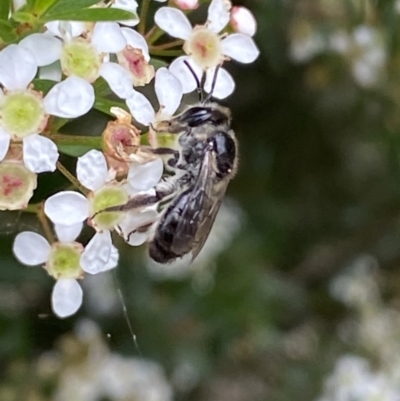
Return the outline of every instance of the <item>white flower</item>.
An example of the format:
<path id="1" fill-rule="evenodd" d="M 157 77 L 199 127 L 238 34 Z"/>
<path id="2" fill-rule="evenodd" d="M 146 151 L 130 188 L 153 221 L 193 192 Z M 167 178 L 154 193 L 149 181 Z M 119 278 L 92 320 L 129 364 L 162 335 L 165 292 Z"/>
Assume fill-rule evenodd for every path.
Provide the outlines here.
<path id="1" fill-rule="evenodd" d="M 131 113 L 136 120 L 140 123 L 147 126 L 157 121 L 170 118 L 179 107 L 182 97 L 182 86 L 178 79 L 166 68 L 162 67 L 157 70 L 155 81 L 155 90 L 160 107 L 157 113 L 156 113 L 148 99 L 141 92 L 134 91 L 133 93 L 126 101 Z"/>
<path id="2" fill-rule="evenodd" d="M 0 82 L 4 87 L 4 93 L 0 93 L 0 161 L 5 157 L 11 140 L 22 141 L 23 145 L 23 158 L 25 166 L 33 172 L 38 173 L 46 171 L 54 171 L 59 157 L 56 145 L 48 138 L 40 136 L 47 123 L 48 115 L 73 118 L 85 114 L 92 106 L 94 102 L 94 92 L 92 86 L 78 78 L 67 79 L 61 83 L 55 85 L 43 99 L 41 93 L 27 88 L 37 73 L 38 66 L 53 60 L 50 56 L 37 54 L 35 57 L 32 52 L 25 47 L 32 39 L 32 35 L 27 37 L 22 45 L 12 45 L 8 46 L 0 52 Z M 58 47 L 53 41 L 48 45 L 56 52 Z"/>
<path id="3" fill-rule="evenodd" d="M 163 164 L 161 158 L 141 165 L 132 165 L 128 173 L 127 184 L 120 183 L 115 181 L 113 172 L 108 170 L 107 164 L 103 153 L 96 150 L 91 150 L 78 159 L 77 170 L 77 178 L 85 187 L 92 191 L 87 198 L 79 193 L 71 191 L 65 191 L 57 193 L 46 200 L 44 210 L 47 216 L 56 224 L 69 225 L 80 223 L 91 217 L 91 224 L 102 233 L 115 229 L 127 240 L 133 245 L 139 245 L 146 241 L 147 237 L 135 232 L 135 230 L 156 220 L 157 214 L 156 210 L 135 210 L 128 212 L 100 212 L 106 208 L 119 205 L 123 205 L 127 203 L 131 195 L 150 190 L 160 181 L 163 171 Z M 103 245 L 100 241 L 92 244 L 101 250 Z M 89 261 L 92 266 L 93 261 Z"/>
<path id="4" fill-rule="evenodd" d="M 30 266 L 44 264 L 49 274 L 57 280 L 52 293 L 52 307 L 55 314 L 60 317 L 66 317 L 72 315 L 78 310 L 82 303 L 83 292 L 77 280 L 83 277 L 83 272 L 94 274 L 116 267 L 118 260 L 118 251 L 112 246 L 109 232 L 96 234 L 85 248 L 79 243 L 75 241 L 82 229 L 82 222 L 67 226 L 56 224 L 55 228 L 59 241 L 50 245 L 46 239 L 37 233 L 25 231 L 16 236 L 13 246 L 14 255 L 21 263 Z"/>
<path id="5" fill-rule="evenodd" d="M 63 23 L 55 21 L 51 23 L 46 24 L 47 29 L 53 34 L 58 36 L 63 39 L 60 60 L 62 72 L 66 75 L 79 77 L 91 83 L 101 76 L 106 80 L 112 91 L 120 97 L 124 99 L 130 95 L 132 90 L 131 75 L 117 63 L 109 61 L 111 54 L 115 54 L 122 51 L 128 45 L 120 26 L 115 22 L 98 22 L 94 25 L 92 30 L 88 31 L 85 25 L 80 24 L 76 25 L 74 22 Z M 48 54 L 52 53 L 54 49 L 47 49 Z M 87 37 L 80 36 L 85 32 Z"/>
<path id="6" fill-rule="evenodd" d="M 169 7 L 163 7 L 158 10 L 155 15 L 155 21 L 157 25 L 171 36 L 185 40 L 183 49 L 190 58 L 191 65 L 195 64 L 207 73 L 208 88 L 210 87 L 213 75 L 213 70 L 209 70 L 221 64 L 227 59 L 231 58 L 242 63 L 251 63 L 258 57 L 259 51 L 253 40 L 248 36 L 241 33 L 237 33 L 229 35 L 218 35 L 225 27 L 229 21 L 231 4 L 229 0 L 212 0 L 208 10 L 208 18 L 207 23 L 203 26 L 192 27 L 188 19 L 183 12 L 177 9 Z M 234 84 L 232 77 L 225 70 L 221 69 L 222 73 L 218 77 L 217 84 L 222 94 L 233 92 Z M 186 86 L 188 74 L 176 74 L 183 86 L 184 94 L 195 88 L 194 79 L 190 80 L 190 86 Z"/>

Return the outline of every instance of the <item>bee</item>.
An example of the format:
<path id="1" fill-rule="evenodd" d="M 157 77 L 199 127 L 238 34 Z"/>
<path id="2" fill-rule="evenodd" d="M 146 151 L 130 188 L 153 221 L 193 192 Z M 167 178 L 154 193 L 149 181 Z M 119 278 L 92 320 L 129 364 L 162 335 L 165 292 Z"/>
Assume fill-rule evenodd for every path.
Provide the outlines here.
<path id="1" fill-rule="evenodd" d="M 229 109 L 210 101 L 215 85 L 218 72 L 217 67 L 209 95 L 203 101 L 200 82 L 188 63 L 186 64 L 196 80 L 200 103 L 191 106 L 182 113 L 169 120 L 162 121 L 151 128 L 156 132 L 164 132 L 177 135 L 176 148 L 153 148 L 153 153 L 160 155 L 164 162 L 165 170 L 168 174 L 154 189 L 156 194 L 148 195 L 136 195 L 125 205 L 109 208 L 104 211 L 119 210 L 128 210 L 157 203 L 165 205 L 159 218 L 152 227 L 152 237 L 149 242 L 149 255 L 154 261 L 164 264 L 191 253 L 192 262 L 202 249 L 210 232 L 230 181 L 236 173 L 238 161 L 238 146 L 234 131 L 231 128 L 231 113 Z"/>

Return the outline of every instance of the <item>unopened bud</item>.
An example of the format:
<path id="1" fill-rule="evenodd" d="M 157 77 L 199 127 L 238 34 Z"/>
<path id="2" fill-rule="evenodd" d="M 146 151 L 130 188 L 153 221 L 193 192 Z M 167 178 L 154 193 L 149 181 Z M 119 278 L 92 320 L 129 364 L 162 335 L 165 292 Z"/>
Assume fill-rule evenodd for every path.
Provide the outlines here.
<path id="1" fill-rule="evenodd" d="M 231 9 L 231 13 L 230 22 L 232 27 L 235 31 L 252 37 L 256 33 L 257 27 L 257 23 L 255 18 L 253 14 L 246 7 L 240 6 L 235 6 Z"/>
<path id="2" fill-rule="evenodd" d="M 180 9 L 185 10 L 193 10 L 198 8 L 199 6 L 199 1 L 197 0 L 173 0 L 174 2 Z"/>

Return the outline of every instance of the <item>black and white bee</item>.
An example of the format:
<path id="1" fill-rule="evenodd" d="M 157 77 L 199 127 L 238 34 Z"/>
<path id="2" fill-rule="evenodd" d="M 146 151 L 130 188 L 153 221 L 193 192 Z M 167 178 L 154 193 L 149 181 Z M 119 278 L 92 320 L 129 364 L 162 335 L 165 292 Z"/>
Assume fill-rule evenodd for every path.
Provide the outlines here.
<path id="1" fill-rule="evenodd" d="M 155 188 L 152 195 L 138 195 L 130 199 L 125 205 L 108 208 L 103 211 L 129 210 L 157 203 L 163 206 L 159 219 L 151 226 L 152 236 L 149 242 L 149 256 L 158 263 L 167 263 L 191 253 L 192 260 L 198 255 L 204 245 L 212 227 L 229 183 L 236 173 L 238 161 L 238 146 L 234 132 L 231 128 L 231 113 L 229 109 L 210 101 L 218 72 L 217 68 L 209 95 L 203 100 L 200 82 L 188 63 L 187 65 L 196 80 L 200 99 L 199 103 L 188 108 L 181 114 L 169 120 L 159 122 L 152 129 L 156 132 L 166 132 L 177 135 L 175 148 L 156 148 L 151 151 L 162 157 L 167 175 L 163 179 Z"/>

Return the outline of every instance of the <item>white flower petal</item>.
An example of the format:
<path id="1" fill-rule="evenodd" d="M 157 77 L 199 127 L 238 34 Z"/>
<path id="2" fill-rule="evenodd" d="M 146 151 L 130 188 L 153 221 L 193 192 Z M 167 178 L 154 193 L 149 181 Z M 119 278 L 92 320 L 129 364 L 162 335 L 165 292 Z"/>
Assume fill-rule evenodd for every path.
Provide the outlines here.
<path id="1" fill-rule="evenodd" d="M 135 211 L 127 213 L 119 224 L 119 228 L 126 242 L 132 246 L 138 246 L 143 244 L 148 239 L 149 235 L 149 231 L 150 227 L 147 231 L 143 232 L 135 232 L 138 228 L 145 227 L 152 224 L 156 221 L 158 217 L 158 213 L 154 210 L 146 210 L 141 211 Z"/>
<path id="2" fill-rule="evenodd" d="M 44 105 L 47 113 L 56 116 L 66 118 L 75 118 L 84 115 L 90 110 L 94 103 L 95 97 L 94 90 L 91 84 L 81 78 L 74 76 L 70 76 L 63 81 L 55 85 L 49 92 L 44 99 Z"/>
<path id="3" fill-rule="evenodd" d="M 148 162 L 144 164 L 136 165 L 132 165 L 129 170 L 127 178 L 129 184 L 134 190 L 141 191 L 145 191 L 151 188 L 157 184 L 160 180 L 162 176 L 164 167 L 161 157 L 152 161 Z"/>
<path id="4" fill-rule="evenodd" d="M 22 232 L 17 235 L 14 241 L 13 248 L 13 252 L 15 256 L 21 263 L 29 266 L 33 266 L 45 263 L 48 259 L 51 247 L 47 240 L 42 236 L 34 232 L 27 232 Z"/>
<path id="5" fill-rule="evenodd" d="M 116 95 L 122 99 L 125 99 L 132 95 L 133 90 L 133 86 L 131 76 L 129 72 L 119 64 L 112 62 L 107 62 L 102 65 L 100 69 L 100 75 L 106 80 L 109 85 L 111 89 Z"/>
<path id="6" fill-rule="evenodd" d="M 62 42 L 58 38 L 51 36 L 47 34 L 38 33 L 34 33 L 26 37 L 19 42 L 19 46 L 30 51 L 33 55 L 36 61 L 36 63 L 39 67 L 51 64 L 60 59 L 62 51 Z"/>
<path id="7" fill-rule="evenodd" d="M 208 9 L 208 23 L 207 27 L 214 32 L 218 33 L 228 24 L 230 17 L 231 2 L 228 0 L 212 0 Z"/>
<path id="8" fill-rule="evenodd" d="M 83 227 L 83 222 L 81 222 L 76 224 L 68 226 L 57 224 L 54 225 L 54 227 L 57 237 L 61 243 L 69 243 L 75 241 L 81 232 Z"/>
<path id="9" fill-rule="evenodd" d="M 13 44 L 8 46 L 0 52 L 0 83 L 3 84 L 6 89 L 10 90 L 25 89 L 31 82 L 35 76 L 37 71 L 37 65 L 34 57 L 32 53 L 24 48 Z"/>
<path id="10" fill-rule="evenodd" d="M 141 49 L 145 59 L 148 62 L 150 59 L 149 51 L 147 43 L 143 36 L 134 30 L 129 28 L 121 28 L 121 30 L 126 40 L 127 44 L 128 45 L 135 49 Z"/>
<path id="11" fill-rule="evenodd" d="M 182 56 L 174 60 L 169 67 L 169 71 L 181 82 L 182 88 L 183 93 L 189 93 L 193 91 L 197 88 L 197 84 L 195 79 L 192 73 L 184 62 L 187 61 L 192 68 L 198 78 L 200 83 L 203 72 L 201 67 L 200 67 L 193 61 L 191 57 L 187 56 Z"/>
<path id="12" fill-rule="evenodd" d="M 108 230 L 103 230 L 105 231 L 96 233 L 87 245 L 81 256 L 80 264 L 83 270 L 88 273 L 92 274 L 96 274 L 103 271 L 110 259 L 111 252 L 112 248 L 111 235 Z"/>
<path id="13" fill-rule="evenodd" d="M 230 74 L 223 68 L 219 68 L 218 74 L 214 90 L 212 94 L 213 97 L 219 99 L 223 99 L 227 97 L 232 94 L 235 88 L 235 84 L 234 80 Z M 206 79 L 204 87 L 205 91 L 209 93 L 211 89 L 212 82 L 214 78 L 215 68 L 212 68 L 206 71 Z"/>
<path id="14" fill-rule="evenodd" d="M 87 30 L 86 26 L 84 22 L 74 21 L 51 21 L 47 23 L 46 22 L 45 26 L 48 30 L 50 32 L 55 35 L 64 39 L 69 40 L 73 38 L 81 35 Z"/>
<path id="15" fill-rule="evenodd" d="M 23 160 L 26 167 L 33 172 L 38 173 L 50 171 L 55 171 L 59 155 L 57 147 L 53 141 L 48 138 L 36 134 L 23 138 Z"/>
<path id="16" fill-rule="evenodd" d="M 156 73 L 155 84 L 155 91 L 163 114 L 170 116 L 172 116 L 175 112 L 179 106 L 183 95 L 182 86 L 177 78 L 167 69 L 167 68 L 163 67 L 158 69 Z"/>
<path id="17" fill-rule="evenodd" d="M 188 19 L 182 11 L 175 8 L 169 7 L 163 7 L 156 11 L 154 18 L 155 23 L 164 31 L 173 37 L 182 39 L 187 40 L 192 32 L 192 28 L 191 24 Z"/>
<path id="18" fill-rule="evenodd" d="M 54 312 L 58 317 L 63 318 L 72 315 L 77 312 L 81 305 L 83 297 L 83 293 L 82 289 L 78 283 L 75 279 L 58 279 L 53 289 L 52 296 L 52 308 Z"/>
<path id="19" fill-rule="evenodd" d="M 127 105 L 131 113 L 135 120 L 144 125 L 148 125 L 155 121 L 155 113 L 153 108 L 151 104 L 147 98 L 143 94 L 139 92 L 134 90 L 132 95 L 128 98 L 126 100 Z"/>
<path id="20" fill-rule="evenodd" d="M 80 183 L 90 190 L 94 191 L 100 188 L 106 182 L 108 170 L 107 163 L 104 155 L 102 152 L 92 149 L 94 150 L 89 151 L 82 156 L 78 158 L 76 170 L 77 177 Z"/>
<path id="21" fill-rule="evenodd" d="M 118 8 L 124 10 L 129 11 L 137 15 L 137 13 L 138 3 L 134 0 L 115 0 L 111 7 Z M 132 27 L 137 25 L 139 23 L 139 19 L 138 17 L 130 20 L 118 21 L 120 24 Z"/>
<path id="22" fill-rule="evenodd" d="M 45 66 L 39 68 L 39 78 L 42 79 L 52 80 L 53 81 L 60 82 L 62 78 L 62 71 L 61 66 L 59 62 L 55 62 L 55 63 Z"/>
<path id="23" fill-rule="evenodd" d="M 124 36 L 121 31 L 121 29 L 117 22 L 97 22 L 94 27 L 93 32 L 92 38 L 91 42 L 99 52 L 116 53 L 124 49 L 126 45 L 126 41 Z"/>
<path id="24" fill-rule="evenodd" d="M 223 53 L 233 59 L 242 63 L 250 63 L 256 60 L 259 55 L 259 51 L 253 40 L 249 36 L 242 34 L 239 33 L 230 35 L 226 38 L 221 41 L 222 49 Z"/>
<path id="25" fill-rule="evenodd" d="M 103 272 L 111 269 L 116 267 L 118 265 L 119 257 L 119 252 L 117 248 L 113 245 L 112 244 L 109 260 L 106 264 L 103 270 L 102 270 Z"/>
<path id="26" fill-rule="evenodd" d="M 0 162 L 3 160 L 7 153 L 9 148 L 11 138 L 9 134 L 2 128 L 0 126 Z"/>
<path id="27" fill-rule="evenodd" d="M 62 191 L 50 196 L 45 202 L 44 207 L 44 211 L 48 218 L 55 224 L 57 224 L 69 226 L 77 224 L 87 219 L 89 215 L 89 202 L 82 194 L 72 191 Z"/>

